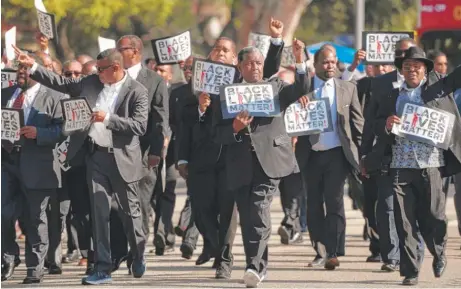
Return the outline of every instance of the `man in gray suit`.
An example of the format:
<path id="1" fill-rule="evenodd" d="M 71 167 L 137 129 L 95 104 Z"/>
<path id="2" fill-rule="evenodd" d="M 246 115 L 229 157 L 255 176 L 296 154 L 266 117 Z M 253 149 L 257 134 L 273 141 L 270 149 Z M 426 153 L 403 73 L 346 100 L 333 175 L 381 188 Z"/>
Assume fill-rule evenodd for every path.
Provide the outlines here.
<path id="1" fill-rule="evenodd" d="M 227 146 L 226 157 L 227 188 L 234 194 L 240 216 L 246 259 L 244 282 L 248 288 L 256 288 L 266 276 L 268 261 L 268 242 L 271 231 L 270 206 L 274 195 L 282 178 L 299 171 L 292 148 L 291 139 L 286 133 L 283 117 L 251 117 L 247 111 L 240 112 L 235 119 L 222 120 L 222 112 L 219 101 L 215 101 L 213 105 L 214 112 L 213 129 L 216 141 Z M 300 97 L 305 105 L 307 98 L 301 96 L 309 90 L 309 81 L 302 63 L 304 43 L 296 40 L 293 45 L 296 61 L 299 66 L 295 84 L 288 86 L 281 80 L 277 78 L 267 81 L 276 85 L 276 92 L 279 96 L 281 112 Z M 247 47 L 238 53 L 238 67 L 244 82 L 249 83 L 263 82 L 264 58 L 259 49 L 252 47 Z"/>
<path id="2" fill-rule="evenodd" d="M 337 60 L 336 53 L 327 47 L 317 50 L 314 56 L 314 62 L 316 75 L 311 86 L 311 90 L 308 95 L 309 99 L 324 98 L 329 98 L 334 131 L 315 135 L 298 137 L 296 153 L 298 162 L 305 181 L 307 192 L 307 214 L 309 234 L 317 254 L 313 262 L 309 263 L 310 267 L 324 266 L 327 270 L 334 270 L 339 264 L 338 257 L 341 241 L 341 237 L 344 233 L 345 228 L 344 197 L 344 184 L 349 173 L 359 173 L 358 158 L 358 148 L 360 144 L 363 125 L 363 119 L 361 107 L 359 102 L 355 85 L 351 83 L 335 78 L 336 64 Z M 326 215 L 324 209 L 324 202 L 326 209 Z"/>
<path id="3" fill-rule="evenodd" d="M 110 255 L 109 220 L 112 197 L 114 197 L 122 211 L 121 216 L 134 260 L 132 268 L 133 276 L 140 279 L 143 275 L 147 266 L 144 259 L 145 241 L 145 235 L 142 229 L 142 219 L 138 195 L 138 182 L 144 175 L 139 137 L 145 134 L 147 126 L 148 114 L 148 103 L 147 90 L 139 83 L 130 77 L 123 69 L 123 56 L 115 49 L 109 49 L 100 53 L 97 58 L 97 65 L 99 74 L 77 79 L 71 79 L 62 77 L 46 70 L 25 54 L 16 49 L 19 62 L 31 68 L 31 78 L 58 91 L 74 96 L 86 96 L 90 107 L 96 108 L 92 114 L 92 122 L 86 128 L 71 135 L 70 144 L 68 150 L 68 160 L 72 159 L 80 149 L 87 149 L 87 166 L 93 227 L 93 236 L 95 247 L 95 273 L 81 280 L 84 285 L 97 285 L 111 282 L 112 261 Z"/>
<path id="4" fill-rule="evenodd" d="M 19 206 L 13 202 L 21 199 L 20 194 L 24 194 L 26 202 L 24 206 L 26 217 L 26 256 L 27 276 L 22 283 L 27 284 L 40 283 L 43 277 L 44 263 L 49 244 L 48 229 L 49 221 L 46 214 L 46 209 L 50 203 L 57 204 L 57 190 L 61 185 L 61 174 L 60 167 L 54 161 L 53 149 L 61 136 L 62 114 L 60 102 L 65 96 L 38 83 L 30 78 L 27 74 L 28 65 L 20 64 L 17 73 L 17 85 L 6 89 L 2 90 L 2 107 L 23 109 L 25 126 L 21 128 L 22 139 L 19 145 L 14 145 L 10 142 L 2 141 L 2 149 L 5 154 L 2 158 L 2 248 L 5 265 L 11 270 L 2 272 L 2 281 L 12 277 L 14 267 L 15 255 L 19 255 L 19 249 L 15 243 L 14 229 L 8 231 L 8 228 L 14 228 L 14 222 L 21 212 Z M 49 260 L 58 264 L 61 260 Z M 27 56 L 30 60 L 35 61 L 31 56 Z M 9 203 L 3 201 L 11 201 L 7 207 L 3 207 Z"/>

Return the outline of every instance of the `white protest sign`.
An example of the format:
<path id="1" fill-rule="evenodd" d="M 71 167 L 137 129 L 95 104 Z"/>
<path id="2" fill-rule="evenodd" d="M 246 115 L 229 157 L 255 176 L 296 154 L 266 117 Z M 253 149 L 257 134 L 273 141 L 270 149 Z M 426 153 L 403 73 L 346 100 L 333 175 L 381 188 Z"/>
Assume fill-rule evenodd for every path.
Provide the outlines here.
<path id="1" fill-rule="evenodd" d="M 249 45 L 257 48 L 261 51 L 264 56 L 265 57 L 266 57 L 270 46 L 271 36 L 259 33 L 255 33 L 251 32 L 249 35 Z"/>
<path id="2" fill-rule="evenodd" d="M 71 167 L 68 162 L 67 159 L 68 148 L 70 143 L 70 136 L 60 144 L 56 144 L 54 151 L 54 155 L 55 159 L 59 164 L 59 165 L 63 171 L 68 171 Z"/>
<path id="3" fill-rule="evenodd" d="M 414 32 L 382 32 L 362 31 L 362 41 L 364 46 L 363 48 L 366 52 L 365 64 L 390 64 L 394 63 L 395 49 L 396 42 L 402 38 L 407 38 L 405 37 L 414 38 Z"/>
<path id="4" fill-rule="evenodd" d="M 15 70 L 9 69 L 5 69 L 1 71 L 1 87 L 4 88 L 6 88 L 15 85 L 16 81 L 17 72 Z"/>
<path id="5" fill-rule="evenodd" d="M 293 53 L 292 46 L 286 46 L 288 47 L 284 47 L 282 51 L 281 66 L 286 67 L 288 67 L 293 65 L 297 62 Z"/>
<path id="6" fill-rule="evenodd" d="M 248 111 L 250 115 L 260 117 L 268 117 L 280 115 L 280 104 L 277 91 L 273 83 L 255 83 L 253 84 L 235 84 L 221 87 L 220 92 L 221 104 L 223 119 L 235 117 L 240 111 L 244 110 Z"/>
<path id="7" fill-rule="evenodd" d="M 1 122 L 1 139 L 10 141 L 13 143 L 20 140 L 20 129 L 23 125 L 24 121 L 23 113 L 22 109 L 17 110 L 19 109 L 2 108 L 1 113 L 2 117 Z"/>
<path id="8" fill-rule="evenodd" d="M 104 51 L 108 49 L 116 48 L 116 41 L 113 39 L 106 38 L 99 36 L 98 39 L 99 50 L 100 52 Z"/>
<path id="9" fill-rule="evenodd" d="M 214 94 L 219 95 L 221 86 L 230 84 L 234 83 L 236 75 L 236 67 L 228 65 L 213 62 L 205 60 L 195 59 L 193 67 L 193 92 L 205 92 L 209 94 Z"/>
<path id="10" fill-rule="evenodd" d="M 158 64 L 174 64 L 187 59 L 191 54 L 191 44 L 190 33 L 191 32 L 187 31 L 178 35 L 174 36 L 151 40 L 154 53 L 156 60 Z"/>
<path id="11" fill-rule="evenodd" d="M 37 14 L 39 27 L 40 32 L 44 35 L 49 39 L 55 39 L 57 35 L 55 23 L 55 16 L 52 14 L 46 13 L 39 10 L 37 10 Z"/>
<path id="12" fill-rule="evenodd" d="M 304 109 L 299 102 L 295 102 L 286 109 L 284 118 L 286 131 L 289 136 L 294 136 L 318 134 L 331 131 L 333 130 L 329 99 L 327 98 L 323 98 L 309 102 Z"/>
<path id="13" fill-rule="evenodd" d="M 69 132 L 83 129 L 87 127 L 91 120 L 91 115 L 92 111 L 86 99 L 82 97 L 77 98 L 67 99 L 61 101 L 62 110 L 65 122 L 64 125 L 64 131 Z"/>
<path id="14" fill-rule="evenodd" d="M 46 13 L 47 11 L 42 0 L 34 0 L 34 4 L 36 9 Z"/>
<path id="15" fill-rule="evenodd" d="M 5 43 L 6 55 L 9 60 L 14 60 L 15 58 L 15 53 L 13 47 L 14 44 L 16 47 L 16 26 L 13 27 L 5 33 Z"/>
<path id="16" fill-rule="evenodd" d="M 394 124 L 392 131 L 395 135 L 407 138 L 411 140 L 428 144 L 444 149 L 448 149 L 454 124 L 455 116 L 448 112 L 442 110 L 431 108 L 408 102 L 400 104 L 399 110 L 401 117 L 401 124 Z"/>

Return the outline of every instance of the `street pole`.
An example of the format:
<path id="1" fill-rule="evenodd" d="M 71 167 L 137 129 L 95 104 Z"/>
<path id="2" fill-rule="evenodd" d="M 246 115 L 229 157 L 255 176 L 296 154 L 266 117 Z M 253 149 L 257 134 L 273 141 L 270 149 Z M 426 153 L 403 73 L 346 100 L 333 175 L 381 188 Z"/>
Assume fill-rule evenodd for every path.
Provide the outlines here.
<path id="1" fill-rule="evenodd" d="M 357 49 L 361 49 L 362 47 L 362 31 L 364 31 L 365 25 L 365 0 L 356 0 L 355 7 L 356 8 L 355 15 L 355 48 Z"/>

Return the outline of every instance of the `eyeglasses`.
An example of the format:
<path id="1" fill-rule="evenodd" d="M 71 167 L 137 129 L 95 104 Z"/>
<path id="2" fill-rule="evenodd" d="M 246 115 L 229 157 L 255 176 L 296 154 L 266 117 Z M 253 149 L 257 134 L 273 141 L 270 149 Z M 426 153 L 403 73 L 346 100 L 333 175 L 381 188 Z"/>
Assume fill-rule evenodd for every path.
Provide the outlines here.
<path id="1" fill-rule="evenodd" d="M 118 48 L 119 53 L 120 52 L 124 52 L 123 51 L 131 49 L 136 49 L 133 47 L 122 47 Z"/>
<path id="2" fill-rule="evenodd" d="M 424 67 L 424 65 L 422 64 L 405 64 L 402 66 L 402 70 L 405 71 L 409 72 L 410 71 L 417 71 Z"/>
<path id="3" fill-rule="evenodd" d="M 111 65 L 104 67 L 97 67 L 98 74 L 99 73 L 100 73 L 112 67 L 113 66 L 114 66 L 112 63 Z"/>
<path id="4" fill-rule="evenodd" d="M 65 71 L 64 74 L 64 76 L 69 77 L 70 77 L 74 76 L 79 77 L 82 73 L 78 71 Z"/>
<path id="5" fill-rule="evenodd" d="M 185 65 L 182 70 L 184 71 L 184 72 L 188 70 L 192 71 L 193 69 L 194 68 L 190 65 Z"/>

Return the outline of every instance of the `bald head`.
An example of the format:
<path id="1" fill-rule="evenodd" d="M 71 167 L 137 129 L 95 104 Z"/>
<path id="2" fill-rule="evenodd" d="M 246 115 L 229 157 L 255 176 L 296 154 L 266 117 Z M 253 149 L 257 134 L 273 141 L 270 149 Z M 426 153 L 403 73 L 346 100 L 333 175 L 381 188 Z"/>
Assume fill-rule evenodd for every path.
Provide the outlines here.
<path id="1" fill-rule="evenodd" d="M 322 79 L 325 80 L 335 77 L 336 73 L 337 65 L 337 59 L 336 52 L 331 50 L 329 47 L 323 47 L 317 51 L 314 55 L 314 65 L 317 76 Z"/>
<path id="2" fill-rule="evenodd" d="M 41 51 L 39 51 L 35 52 L 35 54 L 38 58 L 43 66 L 47 69 L 51 71 L 53 71 L 53 61 L 51 57 L 47 54 Z"/>
<path id="3" fill-rule="evenodd" d="M 82 64 L 82 65 L 88 62 L 89 61 L 93 60 L 94 59 L 90 56 L 86 54 L 82 54 L 78 56 L 77 56 L 76 60 Z"/>
<path id="4" fill-rule="evenodd" d="M 91 60 L 84 64 L 82 70 L 82 74 L 85 76 L 95 74 L 97 73 L 97 65 L 96 67 L 97 62 L 95 60 Z"/>

